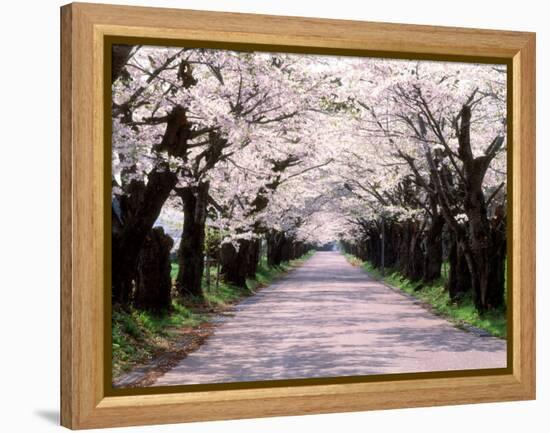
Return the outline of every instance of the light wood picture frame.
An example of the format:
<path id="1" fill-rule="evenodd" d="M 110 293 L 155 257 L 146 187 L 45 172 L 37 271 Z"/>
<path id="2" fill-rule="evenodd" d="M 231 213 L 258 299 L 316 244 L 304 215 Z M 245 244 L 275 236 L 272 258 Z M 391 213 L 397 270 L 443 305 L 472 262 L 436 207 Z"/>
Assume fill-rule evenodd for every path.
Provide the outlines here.
<path id="1" fill-rule="evenodd" d="M 61 7 L 61 392 L 61 425 L 74 429 L 322 413 L 535 399 L 535 34 L 531 33 L 289 17 L 74 3 Z M 292 385 L 192 389 L 188 392 L 130 393 L 116 395 L 112 393 L 105 353 L 106 317 L 110 311 L 110 302 L 105 291 L 110 256 L 105 251 L 106 228 L 110 217 L 110 204 L 105 201 L 105 173 L 111 157 L 105 150 L 105 101 L 111 97 L 105 84 L 106 47 L 112 38 L 142 38 L 164 42 L 193 41 L 235 46 L 249 45 L 283 51 L 344 54 L 351 52 L 402 58 L 438 59 L 443 57 L 473 61 L 484 58 L 505 61 L 509 67 L 510 128 L 508 138 L 510 213 L 509 302 L 509 368 L 498 374 L 449 374 L 401 377 L 397 380 L 388 375 L 362 381 L 339 381 Z"/>

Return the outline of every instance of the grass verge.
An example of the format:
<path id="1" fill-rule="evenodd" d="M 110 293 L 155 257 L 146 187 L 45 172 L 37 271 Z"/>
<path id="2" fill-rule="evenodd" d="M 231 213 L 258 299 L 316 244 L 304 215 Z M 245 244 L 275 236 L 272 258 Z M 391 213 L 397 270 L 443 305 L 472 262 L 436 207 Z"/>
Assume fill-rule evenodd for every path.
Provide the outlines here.
<path id="1" fill-rule="evenodd" d="M 247 279 L 247 288 L 242 288 L 229 284 L 220 279 L 218 287 L 216 287 L 216 271 L 213 266 L 210 270 L 210 289 L 206 288 L 206 279 L 203 279 L 204 300 L 188 298 L 172 300 L 172 310 L 162 315 L 157 315 L 131 308 L 127 309 L 113 308 L 112 319 L 112 345 L 113 379 L 139 365 L 146 364 L 154 358 L 164 353 L 174 350 L 174 346 L 182 336 L 182 328 L 191 331 L 211 323 L 216 314 L 223 312 L 241 300 L 256 293 L 260 289 L 268 285 L 291 269 L 300 265 L 314 253 L 310 252 L 300 258 L 289 262 L 284 262 L 279 266 L 269 266 L 265 257 L 261 258 L 256 275 L 256 279 Z M 174 280 L 178 271 L 178 265 L 173 263 L 171 275 Z"/>
<path id="2" fill-rule="evenodd" d="M 387 274 L 383 276 L 379 270 L 373 267 L 371 263 L 367 262 L 363 262 L 354 256 L 346 254 L 348 261 L 355 266 L 360 266 L 368 273 L 375 278 L 382 281 L 411 295 L 430 306 L 435 313 L 447 319 L 457 326 L 462 327 L 469 325 L 482 329 L 494 336 L 501 338 L 506 338 L 507 328 L 506 309 L 504 308 L 480 315 L 474 305 L 472 298 L 468 296 L 462 299 L 458 302 L 452 302 L 446 289 L 444 280 L 440 279 L 429 286 L 424 286 L 419 290 L 415 290 L 420 283 L 411 281 L 397 272 L 389 270 Z"/>
<path id="3" fill-rule="evenodd" d="M 147 312 L 134 309 L 124 310 L 114 307 L 112 315 L 112 343 L 113 377 L 115 378 L 138 364 L 146 363 L 158 355 L 170 349 L 173 342 L 181 336 L 174 330 L 185 327 L 196 327 L 207 321 L 207 316 L 193 311 L 177 301 L 172 301 L 172 311 L 163 315 L 157 315 Z"/>

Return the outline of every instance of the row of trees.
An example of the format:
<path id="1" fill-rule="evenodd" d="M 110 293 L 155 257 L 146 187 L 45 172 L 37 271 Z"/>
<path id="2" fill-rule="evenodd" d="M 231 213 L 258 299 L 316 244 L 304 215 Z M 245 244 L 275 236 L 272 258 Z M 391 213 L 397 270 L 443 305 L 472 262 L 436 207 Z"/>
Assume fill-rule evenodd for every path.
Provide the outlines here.
<path id="1" fill-rule="evenodd" d="M 180 295 L 202 296 L 202 279 L 207 253 L 220 262 L 223 279 L 233 284 L 245 287 L 247 278 L 256 276 L 261 238 L 266 241 L 268 263 L 275 265 L 303 254 L 306 249 L 307 239 L 297 237 L 287 225 L 284 230 L 270 206 L 275 195 L 285 201 L 293 183 L 304 174 L 328 163 L 319 159 L 324 153 L 316 151 L 317 135 L 314 129 L 322 110 L 323 96 L 333 85 L 322 72 L 308 73 L 310 59 L 281 55 L 241 53 L 217 50 L 116 46 L 113 50 L 113 102 L 113 146 L 112 291 L 114 303 L 155 310 L 167 309 L 170 304 L 170 252 L 176 247 L 179 269 L 175 286 Z M 217 251 L 208 253 L 205 238 L 207 224 L 220 240 Z M 159 224 L 177 226 L 175 242 Z"/>
<path id="2" fill-rule="evenodd" d="M 346 250 L 378 266 L 397 268 L 410 279 L 429 283 L 440 278 L 442 260 L 448 260 L 450 268 L 448 287 L 453 300 L 471 292 L 480 312 L 499 307 L 503 304 L 506 228 L 506 70 L 501 66 L 359 58 L 348 58 L 176 48 L 116 46 L 113 51 L 113 299 L 117 303 L 161 310 L 170 304 L 169 256 L 175 249 L 179 268 L 175 286 L 180 295 L 200 296 L 205 255 L 219 261 L 224 279 L 242 287 L 257 271 L 261 241 L 265 243 L 269 263 L 273 265 L 302 254 L 307 247 L 339 241 Z M 210 249 L 206 233 L 215 233 L 216 248 Z"/>
<path id="3" fill-rule="evenodd" d="M 348 193 L 370 210 L 353 218 L 353 235 L 345 237 L 342 244 L 347 251 L 373 263 L 377 267 L 395 268 L 411 280 L 429 284 L 440 278 L 443 258 L 449 261 L 448 291 L 453 300 L 471 294 L 478 310 L 482 312 L 503 306 L 506 242 L 506 70 L 493 66 L 447 64 L 434 69 L 420 63 L 406 68 L 406 80 L 401 77 L 402 68 L 396 61 L 377 66 L 377 71 L 386 77 L 384 86 L 378 89 L 377 95 L 359 96 L 355 101 L 366 117 L 360 121 L 370 139 L 369 143 L 379 149 L 375 161 L 356 152 L 349 157 L 356 162 L 355 169 L 347 172 L 344 186 Z"/>

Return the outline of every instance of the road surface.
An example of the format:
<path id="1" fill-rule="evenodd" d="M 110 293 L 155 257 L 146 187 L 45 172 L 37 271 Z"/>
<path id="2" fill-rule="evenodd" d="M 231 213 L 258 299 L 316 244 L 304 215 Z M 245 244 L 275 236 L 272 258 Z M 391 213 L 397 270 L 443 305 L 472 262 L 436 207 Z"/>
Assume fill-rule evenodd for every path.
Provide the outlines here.
<path id="1" fill-rule="evenodd" d="M 282 279 L 239 304 L 235 309 L 233 317 L 229 317 L 202 346 L 157 380 L 154 386 L 193 384 L 381 374 L 393 373 L 506 367 L 506 341 L 491 337 L 481 337 L 473 333 L 460 330 L 415 303 L 413 299 L 374 280 L 358 267 L 351 266 L 340 252 L 317 252 L 301 266 Z"/>

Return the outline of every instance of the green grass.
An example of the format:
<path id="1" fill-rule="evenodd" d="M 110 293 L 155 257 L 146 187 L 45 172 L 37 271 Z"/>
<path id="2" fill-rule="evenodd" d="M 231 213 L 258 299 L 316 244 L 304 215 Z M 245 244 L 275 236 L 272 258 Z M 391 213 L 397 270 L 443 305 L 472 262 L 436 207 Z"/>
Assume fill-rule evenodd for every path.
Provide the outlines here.
<path id="1" fill-rule="evenodd" d="M 194 312 L 177 302 L 173 300 L 171 312 L 160 315 L 156 315 L 148 312 L 132 309 L 126 310 L 114 309 L 112 315 L 112 343 L 113 373 L 114 377 L 128 370 L 138 363 L 142 363 L 151 359 L 158 353 L 167 348 L 171 342 L 178 338 L 174 328 L 189 327 L 194 327 L 207 320 L 205 315 Z"/>
<path id="2" fill-rule="evenodd" d="M 183 302 L 190 301 L 194 304 L 206 303 L 206 306 L 215 307 L 223 307 L 229 305 L 242 298 L 252 294 L 249 288 L 243 288 L 227 283 L 221 278 L 220 279 L 218 287 L 216 287 L 216 267 L 210 267 L 210 287 L 208 290 L 207 287 L 206 276 L 203 276 L 202 284 L 204 300 L 200 299 L 189 299 L 183 300 Z M 172 263 L 171 275 L 174 282 L 175 282 L 179 269 L 178 263 Z"/>
<path id="3" fill-rule="evenodd" d="M 247 279 L 247 288 L 242 288 L 229 284 L 220 279 L 219 285 L 216 289 L 216 267 L 210 267 L 211 279 L 210 288 L 206 289 L 206 278 L 203 278 L 203 286 L 204 300 L 194 299 L 177 299 L 172 302 L 172 308 L 170 312 L 159 315 L 133 309 L 125 310 L 113 309 L 112 319 L 113 378 L 129 370 L 137 364 L 145 363 L 164 350 L 168 350 L 170 346 L 178 337 L 175 328 L 194 327 L 211 320 L 213 316 L 204 313 L 205 306 L 216 311 L 225 309 L 242 299 L 253 294 L 262 287 L 266 286 L 294 267 L 299 265 L 313 254 L 313 250 L 300 258 L 274 267 L 268 266 L 266 257 L 262 257 L 257 270 L 256 279 Z M 171 277 L 175 281 L 179 269 L 177 263 L 172 263 Z"/>
<path id="4" fill-rule="evenodd" d="M 414 290 L 419 286 L 419 282 L 412 282 L 397 272 L 390 270 L 383 277 L 380 271 L 373 267 L 371 263 L 367 262 L 363 262 L 351 255 L 346 255 L 348 259 L 352 264 L 360 266 L 371 275 L 377 279 L 382 280 L 388 284 L 409 294 L 427 304 L 429 304 L 436 313 L 446 318 L 459 327 L 467 324 L 484 330 L 497 337 L 506 338 L 507 328 L 506 312 L 505 308 L 497 310 L 480 315 L 476 309 L 471 296 L 466 296 L 458 302 L 452 302 L 446 289 L 444 280 L 440 279 L 429 286 L 424 286 L 419 290 Z M 442 267 L 442 275 L 448 275 L 448 264 L 444 263 Z"/>

